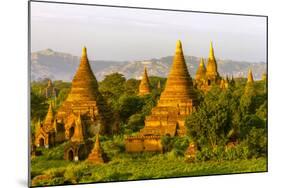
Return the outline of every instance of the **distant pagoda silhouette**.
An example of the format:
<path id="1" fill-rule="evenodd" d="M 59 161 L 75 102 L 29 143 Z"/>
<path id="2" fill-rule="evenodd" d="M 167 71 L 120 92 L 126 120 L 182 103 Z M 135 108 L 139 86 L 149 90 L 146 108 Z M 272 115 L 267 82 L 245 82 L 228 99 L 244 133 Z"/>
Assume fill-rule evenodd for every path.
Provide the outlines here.
<path id="1" fill-rule="evenodd" d="M 139 91 L 138 95 L 142 96 L 145 95 L 150 94 L 151 90 L 150 88 L 150 84 L 149 81 L 146 67 L 145 66 L 144 71 L 139 87 Z"/>
<path id="2" fill-rule="evenodd" d="M 248 72 L 247 80 L 244 92 L 245 95 L 255 95 L 254 82 L 254 80 L 251 68 L 250 68 Z"/>
<path id="3" fill-rule="evenodd" d="M 223 84 L 229 82 L 227 81 L 222 79 L 219 74 L 218 71 L 218 67 L 216 59 L 214 53 L 213 43 L 211 41 L 210 43 L 209 56 L 208 56 L 206 68 L 205 67 L 203 58 L 200 59 L 200 63 L 195 76 L 195 87 L 204 91 L 206 91 L 210 90 L 211 86 L 214 85 L 218 85 L 223 88 L 227 88 L 229 86 Z"/>

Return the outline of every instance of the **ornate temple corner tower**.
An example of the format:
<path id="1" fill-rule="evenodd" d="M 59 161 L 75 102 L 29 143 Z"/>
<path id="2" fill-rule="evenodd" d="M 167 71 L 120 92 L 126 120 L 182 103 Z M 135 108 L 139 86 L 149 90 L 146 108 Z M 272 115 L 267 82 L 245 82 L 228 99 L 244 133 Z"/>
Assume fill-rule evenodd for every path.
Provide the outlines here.
<path id="1" fill-rule="evenodd" d="M 86 159 L 91 149 L 92 142 L 91 141 L 84 138 L 84 132 L 83 125 L 80 114 L 79 114 L 77 118 L 75 120 L 75 127 L 73 135 L 71 138 L 69 143 L 65 146 L 64 151 L 64 159 L 66 160 L 75 161 L 75 162 Z"/>
<path id="2" fill-rule="evenodd" d="M 88 157 L 87 161 L 90 163 L 95 164 L 101 164 L 106 162 L 107 161 L 106 158 L 105 154 L 102 149 L 100 143 L 99 139 L 99 135 L 97 133 L 96 138 L 96 140 L 93 148 L 91 152 Z"/>
<path id="3" fill-rule="evenodd" d="M 210 86 L 214 84 L 219 85 L 221 84 L 221 78 L 218 72 L 217 64 L 216 59 L 214 54 L 214 50 L 212 42 L 211 41 L 210 46 L 209 55 L 206 69 L 205 71 L 203 65 L 201 65 L 203 60 L 201 58 L 200 63 L 200 65 L 197 71 L 195 78 L 196 87 L 204 91 L 207 91 L 212 87 Z M 205 73 L 205 74 L 202 73 L 206 72 Z"/>
<path id="4" fill-rule="evenodd" d="M 87 56 L 87 51 L 85 46 L 82 51 L 82 54 L 79 67 L 72 81 L 71 89 L 66 99 L 58 110 L 56 117 L 58 124 L 62 124 L 65 129 L 65 137 L 68 141 L 73 136 L 76 116 L 77 117 L 79 113 L 83 121 L 85 137 L 93 137 L 98 131 L 102 134 L 111 134 L 111 129 L 112 115 L 103 98 L 98 89 L 98 83 L 91 69 Z"/>
<path id="5" fill-rule="evenodd" d="M 150 94 L 151 90 L 150 88 L 150 84 L 149 81 L 146 67 L 144 68 L 144 72 L 142 78 L 142 79 L 139 86 L 139 91 L 138 95 L 140 96 L 144 96 L 145 95 Z"/>
<path id="6" fill-rule="evenodd" d="M 188 71 L 185 61 L 181 43 L 182 42 L 178 41 L 177 42 L 175 53 L 172 66 L 169 74 L 167 80 L 164 91 L 162 92 L 159 100 L 157 106 L 153 108 L 150 115 L 145 118 L 145 127 L 139 131 L 138 136 L 131 136 L 126 138 L 125 143 L 127 152 L 155 151 L 162 151 L 161 140 L 161 136 L 182 136 L 186 134 L 185 122 L 185 118 L 190 114 L 191 114 L 197 104 L 197 102 L 193 86 L 193 83 Z"/>
<path id="7" fill-rule="evenodd" d="M 51 104 L 50 103 L 47 114 L 42 124 L 39 119 L 35 129 L 35 146 L 38 147 L 42 147 L 49 148 L 49 146 L 51 146 L 55 144 L 55 135 L 54 118 L 53 109 Z"/>

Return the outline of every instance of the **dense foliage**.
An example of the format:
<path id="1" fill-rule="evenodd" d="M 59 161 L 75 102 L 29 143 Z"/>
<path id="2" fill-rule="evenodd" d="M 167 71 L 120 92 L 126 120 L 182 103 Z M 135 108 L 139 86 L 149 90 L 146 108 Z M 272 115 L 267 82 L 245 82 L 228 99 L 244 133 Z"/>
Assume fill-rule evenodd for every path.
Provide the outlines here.
<path id="1" fill-rule="evenodd" d="M 239 83 L 226 90 L 222 90 L 218 87 L 214 87 L 204 95 L 203 99 L 196 111 L 186 119 L 186 124 L 188 131 L 189 140 L 195 141 L 198 145 L 199 151 L 198 159 L 204 160 L 215 159 L 223 159 L 246 158 L 265 156 L 267 152 L 267 129 L 266 125 L 267 111 L 267 94 L 264 88 L 265 83 L 262 81 L 257 81 L 256 83 L 245 90 L 245 82 Z M 227 147 L 234 142 L 238 146 L 232 147 Z"/>
<path id="2" fill-rule="evenodd" d="M 257 81 L 246 91 L 246 79 L 237 79 L 235 85 L 231 85 L 228 89 L 223 90 L 216 86 L 206 93 L 195 89 L 199 100 L 199 105 L 191 115 L 186 118 L 187 136 L 183 137 L 175 137 L 163 136 L 161 141 L 164 148 L 163 154 L 149 153 L 129 154 L 125 152 L 124 136 L 130 134 L 135 135 L 144 125 L 145 117 L 151 113 L 151 109 L 155 106 L 165 85 L 166 79 L 158 77 L 149 77 L 152 93 L 145 96 L 138 96 L 138 90 L 139 80 L 131 78 L 127 80 L 122 74 L 114 73 L 105 77 L 99 84 L 100 91 L 110 108 L 114 113 L 114 117 L 119 123 L 119 135 L 101 136 L 100 140 L 103 148 L 110 160 L 109 164 L 94 166 L 90 165 L 86 162 L 75 163 L 63 160 L 63 149 L 65 143 L 50 149 L 41 148 L 43 155 L 32 159 L 31 172 L 35 182 L 37 176 L 47 178 L 39 181 L 35 185 L 49 185 L 75 183 L 81 183 L 102 181 L 143 179 L 214 174 L 262 171 L 266 171 L 267 143 L 267 89 L 264 81 Z M 39 119 L 43 120 L 47 112 L 48 104 L 52 102 L 56 111 L 67 96 L 70 90 L 71 83 L 54 80 L 53 85 L 60 91 L 57 97 L 46 98 L 43 92 L 47 85 L 47 80 L 31 83 L 31 112 L 32 128 Z M 185 162 L 185 153 L 191 141 L 195 143 L 197 148 L 196 159 L 191 163 Z"/>

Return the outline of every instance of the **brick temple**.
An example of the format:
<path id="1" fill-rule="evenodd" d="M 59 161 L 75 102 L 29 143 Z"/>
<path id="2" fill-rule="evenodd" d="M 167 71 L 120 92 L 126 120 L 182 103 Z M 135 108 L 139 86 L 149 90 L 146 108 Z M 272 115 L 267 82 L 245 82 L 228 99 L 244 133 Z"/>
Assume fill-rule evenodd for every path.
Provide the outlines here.
<path id="1" fill-rule="evenodd" d="M 74 143 L 82 143 L 87 139 L 92 137 L 98 133 L 103 134 L 110 134 L 112 130 L 110 126 L 112 123 L 112 117 L 111 113 L 98 89 L 98 84 L 90 66 L 87 56 L 87 51 L 85 46 L 82 51 L 82 55 L 80 60 L 80 64 L 76 73 L 72 81 L 71 89 L 66 99 L 59 108 L 56 114 L 53 113 L 52 105 L 50 105 L 48 112 L 44 121 L 38 123 L 35 135 L 35 146 L 40 147 L 44 146 L 47 148 L 54 145 L 68 140 Z"/>

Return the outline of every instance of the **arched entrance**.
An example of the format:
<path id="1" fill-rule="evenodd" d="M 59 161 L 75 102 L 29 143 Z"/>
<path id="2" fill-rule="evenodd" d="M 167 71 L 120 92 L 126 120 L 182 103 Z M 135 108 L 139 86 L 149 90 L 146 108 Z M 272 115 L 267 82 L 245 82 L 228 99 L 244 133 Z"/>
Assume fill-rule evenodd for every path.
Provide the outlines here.
<path id="1" fill-rule="evenodd" d="M 71 127 L 69 130 L 69 138 L 71 138 L 73 136 L 74 132 L 74 127 Z"/>
<path id="2" fill-rule="evenodd" d="M 42 147 L 45 145 L 45 142 L 43 138 L 40 138 L 39 141 L 39 146 Z"/>
<path id="3" fill-rule="evenodd" d="M 72 150 L 69 150 L 68 155 L 68 160 L 73 161 L 74 157 L 74 154 Z"/>

